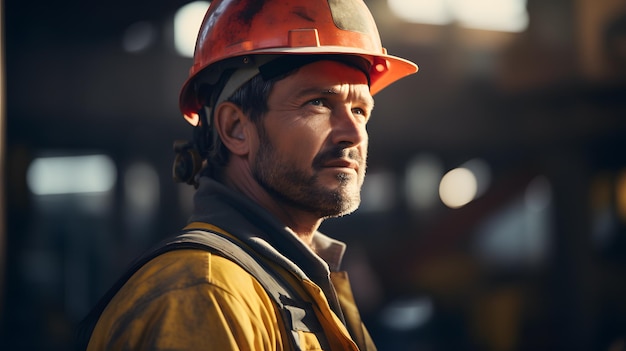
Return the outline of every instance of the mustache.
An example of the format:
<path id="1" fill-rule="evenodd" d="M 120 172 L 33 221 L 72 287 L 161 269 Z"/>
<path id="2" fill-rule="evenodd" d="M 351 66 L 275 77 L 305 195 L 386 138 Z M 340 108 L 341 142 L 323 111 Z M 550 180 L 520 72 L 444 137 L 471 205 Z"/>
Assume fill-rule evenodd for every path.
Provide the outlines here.
<path id="1" fill-rule="evenodd" d="M 323 167 L 326 163 L 336 159 L 345 158 L 352 160 L 359 164 L 360 168 L 364 168 L 365 158 L 355 149 L 348 149 L 344 147 L 340 146 L 336 146 L 317 155 L 313 160 L 313 167 L 317 169 Z"/>

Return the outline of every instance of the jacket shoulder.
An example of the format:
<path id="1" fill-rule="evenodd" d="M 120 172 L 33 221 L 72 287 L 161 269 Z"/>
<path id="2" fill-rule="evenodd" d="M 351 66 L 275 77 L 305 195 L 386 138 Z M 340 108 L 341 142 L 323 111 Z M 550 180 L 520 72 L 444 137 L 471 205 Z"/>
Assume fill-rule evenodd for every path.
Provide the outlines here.
<path id="1" fill-rule="evenodd" d="M 99 344 L 103 347 L 94 349 L 123 349 L 127 347 L 134 349 L 185 349 L 185 345 L 198 348 L 209 340 L 208 345 L 226 350 L 243 348 L 258 349 L 280 349 L 283 342 L 274 325 L 281 323 L 277 309 L 258 281 L 241 267 L 227 258 L 203 250 L 185 249 L 168 252 L 154 258 L 135 273 L 118 292 L 105 309 L 93 333 L 90 346 Z"/>

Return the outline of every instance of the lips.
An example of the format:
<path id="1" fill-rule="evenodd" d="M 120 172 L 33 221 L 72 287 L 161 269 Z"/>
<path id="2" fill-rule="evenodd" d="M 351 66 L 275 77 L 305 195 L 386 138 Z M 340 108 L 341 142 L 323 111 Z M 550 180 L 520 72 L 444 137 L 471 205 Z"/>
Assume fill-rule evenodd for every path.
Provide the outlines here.
<path id="1" fill-rule="evenodd" d="M 339 145 L 335 147 L 319 154 L 313 159 L 313 167 L 316 169 L 328 168 L 343 169 L 352 169 L 358 173 L 361 168 L 365 166 L 365 161 L 363 157 L 356 148 L 349 149 Z"/>
<path id="2" fill-rule="evenodd" d="M 333 159 L 323 164 L 324 169 L 325 168 L 348 168 L 353 169 L 358 172 L 359 165 L 358 167 L 358 163 L 348 159 Z"/>

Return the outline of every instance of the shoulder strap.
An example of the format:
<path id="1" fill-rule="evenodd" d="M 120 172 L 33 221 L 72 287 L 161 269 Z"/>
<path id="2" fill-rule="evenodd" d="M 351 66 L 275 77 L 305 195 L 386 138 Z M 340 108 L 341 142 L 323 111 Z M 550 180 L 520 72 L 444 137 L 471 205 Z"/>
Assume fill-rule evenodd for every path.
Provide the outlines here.
<path id="1" fill-rule="evenodd" d="M 219 233 L 202 230 L 192 230 L 181 235 L 167 245 L 173 245 L 179 248 L 197 248 L 216 252 L 236 263 L 257 279 L 264 289 L 279 307 L 285 326 L 291 330 L 291 340 L 296 350 L 301 349 L 298 331 L 319 331 L 321 328 L 310 303 L 304 301 L 282 276 L 256 255 L 238 244 L 227 236 Z"/>
<path id="2" fill-rule="evenodd" d="M 238 264 L 251 275 L 255 277 L 278 306 L 285 324 L 291 331 L 290 338 L 295 349 L 301 349 L 298 330 L 315 332 L 322 329 L 310 303 L 304 301 L 282 277 L 254 254 L 245 249 L 226 234 L 215 231 L 195 230 L 188 231 L 158 246 L 153 250 L 139 257 L 105 294 L 80 324 L 78 330 L 76 350 L 85 350 L 98 319 L 108 304 L 125 283 L 143 266 L 155 257 L 170 251 L 182 249 L 201 249 L 219 254 Z"/>

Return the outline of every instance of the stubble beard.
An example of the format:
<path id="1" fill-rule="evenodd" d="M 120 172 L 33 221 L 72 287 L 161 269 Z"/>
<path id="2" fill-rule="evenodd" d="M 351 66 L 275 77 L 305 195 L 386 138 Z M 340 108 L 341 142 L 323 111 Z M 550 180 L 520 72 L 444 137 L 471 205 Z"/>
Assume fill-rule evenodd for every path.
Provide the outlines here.
<path id="1" fill-rule="evenodd" d="M 320 185 L 316 170 L 320 169 L 318 165 L 328 158 L 340 157 L 347 152 L 343 148 L 337 148 L 321 155 L 313 162 L 313 174 L 309 175 L 305 170 L 298 169 L 294 163 L 281 159 L 269 139 L 263 131 L 259 131 L 260 147 L 252 168 L 252 175 L 261 186 L 277 200 L 290 206 L 315 214 L 320 218 L 338 217 L 351 213 L 357 209 L 360 203 L 360 189 L 363 181 L 365 170 L 365 161 L 360 161 L 360 174 L 356 176 L 351 174 L 338 173 L 336 177 L 339 183 L 333 190 Z M 358 155 L 351 155 L 351 158 L 361 159 Z M 354 177 L 358 177 L 357 184 L 353 185 L 355 181 Z"/>

